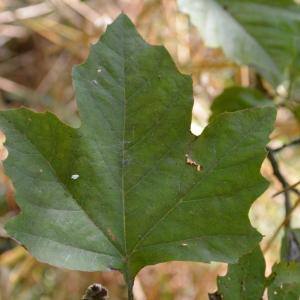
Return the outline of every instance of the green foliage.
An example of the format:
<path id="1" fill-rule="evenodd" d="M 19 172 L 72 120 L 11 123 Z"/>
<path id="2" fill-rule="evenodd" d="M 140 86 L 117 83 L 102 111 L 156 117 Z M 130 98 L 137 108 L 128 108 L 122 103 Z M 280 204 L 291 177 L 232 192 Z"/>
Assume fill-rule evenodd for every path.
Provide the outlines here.
<path id="1" fill-rule="evenodd" d="M 298 300 L 300 293 L 300 264 L 297 262 L 282 262 L 274 266 L 271 275 L 267 278 L 265 278 L 265 260 L 258 245 L 253 251 L 240 258 L 239 263 L 229 265 L 227 276 L 218 278 L 218 291 L 222 298 L 222 300 L 257 300 L 262 298 L 265 288 L 268 290 L 268 300 Z"/>
<path id="2" fill-rule="evenodd" d="M 7 210 L 7 203 L 5 195 L 6 192 L 5 187 L 4 185 L 0 184 L 0 216 L 6 212 Z"/>
<path id="3" fill-rule="evenodd" d="M 295 262 L 288 263 L 286 262 L 282 262 L 278 264 L 273 268 L 273 273 L 270 278 L 274 277 L 268 289 L 268 296 L 269 300 L 299 300 L 300 290 L 300 264 Z"/>
<path id="4" fill-rule="evenodd" d="M 292 107 L 290 108 L 292 112 L 293 113 L 296 120 L 300 123 L 300 106 L 297 102 L 296 105 L 292 105 Z"/>
<path id="5" fill-rule="evenodd" d="M 281 260 L 284 261 L 296 261 L 300 262 L 300 229 L 298 228 L 294 229 L 286 228 L 282 239 L 281 248 Z"/>
<path id="6" fill-rule="evenodd" d="M 275 1 L 263 0 L 247 0 L 243 1 L 235 0 L 178 0 L 181 10 L 189 14 L 192 22 L 198 29 L 203 39 L 208 47 L 222 47 L 227 57 L 240 64 L 255 66 L 258 71 L 275 86 L 287 79 L 292 79 L 294 82 L 299 76 L 299 68 L 294 67 L 298 64 L 299 59 L 300 49 L 299 37 L 300 31 L 300 7 L 291 0 L 279 0 Z"/>
<path id="7" fill-rule="evenodd" d="M 211 112 L 210 121 L 212 121 L 215 117 L 221 113 L 226 112 L 231 112 L 245 109 L 249 108 L 269 106 L 273 106 L 273 102 L 258 91 L 254 89 L 246 88 L 236 86 L 224 90 L 222 94 L 215 98 L 213 103 L 211 107 Z"/>
<path id="8" fill-rule="evenodd" d="M 249 224 L 248 211 L 252 203 L 266 188 L 267 184 L 260 174 L 260 167 L 265 155 L 264 149 L 273 126 L 276 109 L 263 107 L 222 114 L 216 117 L 198 139 L 189 133 L 192 105 L 192 83 L 190 77 L 179 73 L 166 50 L 162 47 L 150 46 L 143 41 L 128 18 L 122 14 L 107 30 L 99 42 L 92 47 L 88 60 L 74 69 L 73 76 L 76 91 L 78 107 L 82 123 L 80 128 L 72 128 L 64 124 L 51 113 L 36 113 L 26 109 L 11 110 L 0 113 L 0 126 L 6 134 L 9 156 L 5 163 L 5 169 L 13 181 L 22 213 L 7 225 L 8 232 L 26 246 L 39 260 L 61 267 L 86 271 L 117 269 L 124 273 L 130 289 L 134 275 L 144 266 L 170 260 L 217 261 L 234 262 L 257 245 L 261 237 Z"/>
<path id="9" fill-rule="evenodd" d="M 258 245 L 253 251 L 240 258 L 238 263 L 229 265 L 228 274 L 224 277 L 218 277 L 218 283 L 219 291 L 222 296 L 224 300 L 246 300 L 261 299 L 264 292 L 265 286 L 265 264 L 264 257 Z"/>

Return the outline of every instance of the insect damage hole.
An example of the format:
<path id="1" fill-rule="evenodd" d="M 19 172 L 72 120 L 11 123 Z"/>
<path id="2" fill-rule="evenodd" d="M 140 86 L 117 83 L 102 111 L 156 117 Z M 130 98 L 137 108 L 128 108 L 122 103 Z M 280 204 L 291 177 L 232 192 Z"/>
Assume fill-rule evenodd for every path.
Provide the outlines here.
<path id="1" fill-rule="evenodd" d="M 72 180 L 76 180 L 81 176 L 78 174 L 73 174 L 71 177 Z"/>
<path id="2" fill-rule="evenodd" d="M 203 166 L 198 163 L 197 162 L 190 158 L 188 154 L 185 155 L 186 161 L 187 164 L 195 167 L 198 172 L 202 171 L 203 170 Z"/>

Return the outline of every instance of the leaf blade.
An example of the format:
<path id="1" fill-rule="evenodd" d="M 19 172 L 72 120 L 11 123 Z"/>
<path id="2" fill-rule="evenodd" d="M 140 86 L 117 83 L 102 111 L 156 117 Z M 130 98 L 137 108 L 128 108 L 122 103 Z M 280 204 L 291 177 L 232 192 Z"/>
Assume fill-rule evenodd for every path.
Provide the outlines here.
<path id="1" fill-rule="evenodd" d="M 247 213 L 252 202 L 267 186 L 259 173 L 260 165 L 265 155 L 264 148 L 275 119 L 275 110 L 271 108 L 258 108 L 224 114 L 211 123 L 198 140 L 189 133 L 192 105 L 192 83 L 190 77 L 179 73 L 165 48 L 150 46 L 143 41 L 128 18 L 122 14 L 110 27 L 100 41 L 94 46 L 86 63 L 75 68 L 73 74 L 79 110 L 82 122 L 81 127 L 76 129 L 66 126 L 51 114 L 39 114 L 24 110 L 0 112 L 0 125 L 7 136 L 7 146 L 10 154 L 5 166 L 17 189 L 17 198 L 24 213 L 9 224 L 10 233 L 26 245 L 33 254 L 43 261 L 64 267 L 90 271 L 112 268 L 121 270 L 130 281 L 140 269 L 146 265 L 175 259 L 186 260 L 218 260 L 232 262 L 254 247 L 260 237 L 249 224 Z M 190 215 L 185 212 L 192 209 L 198 214 Z M 237 181 L 234 173 L 239 171 L 241 175 Z M 237 219 L 234 212 L 238 212 L 242 220 Z M 196 162 L 188 162 L 186 155 Z M 241 242 L 240 248 L 236 249 L 237 242 Z M 194 244 L 186 241 L 194 239 Z M 258 127 L 253 132 L 253 125 Z"/>
<path id="2" fill-rule="evenodd" d="M 218 285 L 219 291 L 222 295 L 225 300 L 229 299 L 236 300 L 242 299 L 244 300 L 257 299 L 261 299 L 263 295 L 266 283 L 265 276 L 264 277 L 265 269 L 265 261 L 259 246 L 251 252 L 240 258 L 238 264 L 229 265 L 229 270 L 225 277 L 218 277 Z"/>
<path id="3" fill-rule="evenodd" d="M 297 37 L 299 35 L 300 23 L 300 14 L 299 6 L 292 1 L 288 0 L 282 1 L 268 1 L 264 0 L 248 1 L 206 0 L 202 1 L 188 0 L 179 0 L 180 9 L 184 12 L 190 14 L 192 22 L 197 28 L 208 47 L 222 47 L 226 56 L 239 64 L 244 64 L 253 66 L 268 80 L 272 83 L 275 87 L 289 77 L 289 69 L 293 69 L 294 62 L 299 52 Z"/>
<path id="4" fill-rule="evenodd" d="M 221 113 L 226 112 L 231 112 L 244 109 L 258 107 L 266 106 L 270 106 L 274 105 L 273 102 L 258 91 L 254 89 L 248 88 L 239 87 L 235 87 L 227 88 L 220 95 L 215 98 L 211 107 L 211 115 L 209 121 L 213 120 L 215 116 Z"/>
<path id="5" fill-rule="evenodd" d="M 43 261 L 57 265 L 58 255 L 62 250 L 65 255 L 65 259 L 61 259 L 58 265 L 73 268 L 84 268 L 80 260 L 73 259 L 73 267 L 67 259 L 68 255 L 64 249 L 68 247 L 78 252 L 86 250 L 86 257 L 91 258 L 91 253 L 105 253 L 109 256 L 118 256 L 115 248 L 110 246 L 107 239 L 81 209 L 73 196 L 70 186 L 72 184 L 71 173 L 66 176 L 55 172 L 59 164 L 59 171 L 64 172 L 64 161 L 56 157 L 57 160 L 45 159 L 45 156 L 51 157 L 53 148 L 57 151 L 58 155 L 63 148 L 73 148 L 72 142 L 67 143 L 67 136 L 71 131 L 74 136 L 74 130 L 60 123 L 54 115 L 48 113 L 44 114 L 37 114 L 25 109 L 8 111 L 1 114 L 1 128 L 5 128 L 5 132 L 10 139 L 6 143 L 10 157 L 4 164 L 6 170 L 12 179 L 14 184 L 17 188 L 16 196 L 22 209 L 22 214 L 7 225 L 8 233 L 14 234 L 15 238 L 26 244 L 30 251 Z M 74 228 L 82 235 L 95 239 L 104 240 L 100 247 L 92 242 L 76 239 Z M 56 149 L 51 140 L 45 141 L 48 132 L 50 136 L 55 134 L 55 140 L 64 139 L 60 144 L 62 148 Z M 102 261 L 108 261 L 107 259 L 98 259 L 98 264 L 89 262 L 89 258 L 84 260 L 90 265 L 84 269 L 97 268 L 104 265 Z M 50 257 L 44 259 L 45 252 Z M 56 249 L 60 244 L 60 250 L 50 251 Z M 42 128 L 43 138 L 39 133 Z M 56 166 L 50 163 L 56 161 Z M 51 131 L 56 127 L 56 132 Z M 111 264 L 110 258 L 107 264 Z"/>

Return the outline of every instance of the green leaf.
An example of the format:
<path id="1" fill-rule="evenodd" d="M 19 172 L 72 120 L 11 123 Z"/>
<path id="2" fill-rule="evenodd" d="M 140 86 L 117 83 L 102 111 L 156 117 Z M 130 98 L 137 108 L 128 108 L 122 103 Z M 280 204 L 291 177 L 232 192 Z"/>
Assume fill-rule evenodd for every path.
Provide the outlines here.
<path id="1" fill-rule="evenodd" d="M 296 261 L 300 262 L 300 230 L 299 228 L 293 229 L 295 228 L 289 228 L 285 229 L 281 244 L 281 261 Z"/>
<path id="2" fill-rule="evenodd" d="M 210 121 L 212 121 L 215 117 L 221 113 L 226 112 L 232 112 L 249 108 L 268 106 L 272 106 L 273 102 L 258 91 L 254 89 L 249 88 L 237 87 L 232 87 L 224 90 L 222 94 L 216 97 L 211 107 L 211 112 Z"/>
<path id="3" fill-rule="evenodd" d="M 6 188 L 2 182 L 0 184 L 0 216 L 7 212 L 8 210 L 6 196 Z"/>
<path id="4" fill-rule="evenodd" d="M 291 109 L 291 110 L 295 117 L 295 118 L 298 122 L 299 124 L 300 122 L 300 104 L 298 105 L 299 104 L 295 105 L 296 106 Z"/>
<path id="5" fill-rule="evenodd" d="M 264 292 L 265 286 L 265 261 L 262 253 L 258 245 L 253 251 L 247 254 L 240 258 L 238 263 L 229 265 L 228 274 L 224 277 L 218 277 L 218 288 L 224 300 L 246 300 L 261 299 Z"/>
<path id="6" fill-rule="evenodd" d="M 274 278 L 270 285 L 268 289 L 268 300 L 299 300 L 300 292 L 300 264 L 295 262 L 289 263 L 285 263 L 281 262 L 273 267 L 273 273 L 270 277 L 274 276 Z"/>
<path id="7" fill-rule="evenodd" d="M 300 30 L 300 7 L 291 0 L 279 0 L 275 1 L 263 0 L 247 0 L 243 1 L 235 0 L 178 0 L 180 9 L 184 12 L 190 15 L 192 23 L 196 26 L 199 31 L 201 36 L 208 47 L 221 47 L 227 57 L 240 64 L 244 64 L 255 66 L 258 71 L 275 86 L 282 82 L 286 78 L 295 77 L 292 70 L 295 62 L 299 59 L 300 42 L 299 38 Z M 296 73 L 299 77 L 299 68 Z"/>
<path id="8" fill-rule="evenodd" d="M 75 68 L 73 74 L 78 106 L 82 123 L 80 128 L 71 128 L 61 122 L 52 113 L 35 113 L 26 109 L 11 110 L 0 113 L 0 127 L 6 133 L 9 156 L 5 163 L 5 169 L 15 184 L 17 200 L 23 212 L 7 226 L 9 233 L 22 243 L 40 260 L 57 266 L 88 271 L 117 269 L 125 274 L 128 283 L 143 266 L 171 260 L 212 261 L 236 262 L 239 257 L 253 249 L 261 237 L 251 226 L 248 219 L 248 211 L 252 203 L 267 187 L 267 183 L 260 174 L 260 167 L 265 155 L 265 146 L 272 129 L 276 111 L 271 108 L 258 108 L 223 114 L 208 126 L 198 139 L 189 133 L 192 105 L 192 82 L 190 77 L 179 73 L 164 47 L 150 46 L 144 42 L 128 18 L 122 14 L 107 30 L 99 42 L 92 47 L 88 60 Z"/>

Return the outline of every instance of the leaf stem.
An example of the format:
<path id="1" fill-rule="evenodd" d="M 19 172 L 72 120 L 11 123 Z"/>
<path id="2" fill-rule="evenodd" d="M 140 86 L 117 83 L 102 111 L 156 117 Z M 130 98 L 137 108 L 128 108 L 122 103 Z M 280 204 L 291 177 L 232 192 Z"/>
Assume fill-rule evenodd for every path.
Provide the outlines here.
<path id="1" fill-rule="evenodd" d="M 290 197 L 288 189 L 290 186 L 286 179 L 283 175 L 280 170 L 279 165 L 276 159 L 274 154 L 274 150 L 268 147 L 267 146 L 268 154 L 267 156 L 271 164 L 273 171 L 274 176 L 278 179 L 281 184 L 284 191 L 283 193 L 284 195 L 285 211 L 286 216 L 291 208 Z M 289 223 L 285 223 L 286 227 L 289 227 Z"/>
<path id="2" fill-rule="evenodd" d="M 300 198 L 298 198 L 294 205 L 291 208 L 285 218 L 278 227 L 275 231 L 267 244 L 263 250 L 263 253 L 266 253 L 269 249 L 271 245 L 279 233 L 282 228 L 290 221 L 291 216 L 293 212 L 298 206 L 300 203 Z"/>
<path id="3" fill-rule="evenodd" d="M 128 300 L 134 300 L 133 291 L 132 292 L 132 287 L 129 287 L 128 285 Z"/>
<path id="4" fill-rule="evenodd" d="M 128 291 L 128 300 L 134 300 L 133 290 L 134 280 L 128 271 L 128 270 L 123 273 L 124 274 L 124 278 L 126 282 Z"/>

